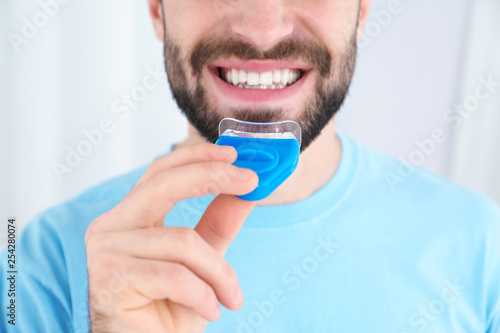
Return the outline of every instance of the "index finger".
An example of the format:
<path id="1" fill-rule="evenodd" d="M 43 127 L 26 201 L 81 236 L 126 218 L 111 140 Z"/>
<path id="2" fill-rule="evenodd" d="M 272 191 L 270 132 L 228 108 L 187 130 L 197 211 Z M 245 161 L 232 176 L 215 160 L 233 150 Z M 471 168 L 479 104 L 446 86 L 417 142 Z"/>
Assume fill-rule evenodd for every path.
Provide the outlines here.
<path id="1" fill-rule="evenodd" d="M 206 162 L 187 165 L 159 172 L 137 186 L 115 208 L 96 219 L 93 223 L 91 234 L 109 231 L 127 230 L 162 226 L 164 217 L 176 203 L 182 200 L 195 197 L 200 197 L 213 192 L 238 195 L 242 195 L 254 190 L 258 183 L 258 177 L 256 173 L 249 169 L 240 168 L 226 162 Z"/>

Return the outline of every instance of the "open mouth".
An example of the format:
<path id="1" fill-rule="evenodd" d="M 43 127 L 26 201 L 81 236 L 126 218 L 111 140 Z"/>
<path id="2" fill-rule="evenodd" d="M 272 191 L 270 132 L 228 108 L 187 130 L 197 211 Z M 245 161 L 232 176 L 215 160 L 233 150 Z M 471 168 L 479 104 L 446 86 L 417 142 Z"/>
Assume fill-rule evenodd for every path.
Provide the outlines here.
<path id="1" fill-rule="evenodd" d="M 281 106 L 294 102 L 302 101 L 305 95 L 311 94 L 315 80 L 315 72 L 313 67 L 302 61 L 298 60 L 282 61 L 260 60 L 259 59 L 247 61 L 236 59 L 219 59 L 207 65 L 207 69 L 214 84 L 215 88 L 214 92 L 220 101 L 226 101 L 231 105 L 242 105 L 239 103 L 253 104 L 266 104 L 266 106 Z M 236 100 L 238 104 L 234 104 Z"/>
<path id="2" fill-rule="evenodd" d="M 304 73 L 299 69 L 278 69 L 262 72 L 255 72 L 232 68 L 218 67 L 218 76 L 227 83 L 236 87 L 246 89 L 267 89 L 269 90 L 282 89 L 286 88 L 300 80 Z"/>

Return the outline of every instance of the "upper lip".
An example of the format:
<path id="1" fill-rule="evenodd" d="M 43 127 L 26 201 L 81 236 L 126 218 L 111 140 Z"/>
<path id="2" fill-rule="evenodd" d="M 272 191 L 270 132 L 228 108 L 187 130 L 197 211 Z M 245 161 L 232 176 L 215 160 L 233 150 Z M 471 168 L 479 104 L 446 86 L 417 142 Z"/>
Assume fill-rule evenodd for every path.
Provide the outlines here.
<path id="1" fill-rule="evenodd" d="M 300 60 L 294 61 L 287 61 L 265 60 L 252 60 L 248 61 L 236 59 L 220 59 L 209 64 L 208 67 L 215 68 L 232 68 L 249 72 L 261 72 L 259 73 L 280 69 L 297 69 L 303 72 L 309 71 L 313 67 Z"/>

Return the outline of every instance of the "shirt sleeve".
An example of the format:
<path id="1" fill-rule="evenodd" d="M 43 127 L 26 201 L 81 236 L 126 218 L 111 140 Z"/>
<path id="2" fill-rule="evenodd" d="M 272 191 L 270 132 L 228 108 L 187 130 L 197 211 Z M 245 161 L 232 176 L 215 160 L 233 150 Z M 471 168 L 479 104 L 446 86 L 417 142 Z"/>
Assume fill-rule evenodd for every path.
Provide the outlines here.
<path id="1" fill-rule="evenodd" d="M 0 257 L 0 305 L 2 316 L 0 320 L 0 332 L 73 332 L 71 317 L 71 299 L 68 287 L 68 279 L 64 256 L 60 242 L 54 229 L 42 216 L 30 222 L 26 228 L 16 237 L 15 252 L 9 251 L 9 248 L 4 248 Z M 10 266 L 7 255 L 15 253 L 15 266 Z"/>
<path id="2" fill-rule="evenodd" d="M 10 311 L 6 311 L 7 319 L 3 318 L 0 331 L 5 332 L 73 332 L 72 325 L 66 308 L 59 298 L 53 292 L 52 288 L 45 286 L 35 278 L 27 274 L 18 273 L 16 279 L 15 315 L 14 319 L 8 316 Z M 2 309 L 7 309 L 12 298 L 8 297 L 9 283 L 2 283 L 2 300 L 1 305 Z M 9 276 L 3 269 L 2 274 L 2 281 L 6 281 Z"/>

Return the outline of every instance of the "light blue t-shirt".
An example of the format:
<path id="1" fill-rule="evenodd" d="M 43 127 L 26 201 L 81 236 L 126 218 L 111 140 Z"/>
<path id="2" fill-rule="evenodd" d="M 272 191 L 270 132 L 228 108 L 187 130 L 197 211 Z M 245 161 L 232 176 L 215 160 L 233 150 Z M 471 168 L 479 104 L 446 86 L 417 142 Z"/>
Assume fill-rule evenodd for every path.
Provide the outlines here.
<path id="1" fill-rule="evenodd" d="M 243 309 L 235 312 L 224 309 L 218 322 L 208 324 L 206 332 L 346 332 L 379 333 L 446 332 L 500 333 L 500 210 L 493 202 L 423 169 L 401 173 L 400 161 L 364 148 L 345 136 L 340 136 L 343 150 L 338 171 L 325 186 L 308 198 L 298 203 L 276 206 L 256 206 L 225 255 L 235 269 L 245 296 Z M 113 179 L 85 192 L 71 201 L 50 209 L 35 218 L 18 238 L 18 264 L 16 304 L 16 326 L 8 325 L 6 315 L 0 321 L 0 332 L 88 332 L 87 275 L 84 236 L 87 227 L 95 218 L 114 207 L 130 190 L 147 168 L 142 168 L 127 175 Z M 165 217 L 165 225 L 194 227 L 213 196 L 182 201 Z M 8 300 L 5 250 L 1 258 L 2 269 L 0 306 L 5 314 Z"/>

